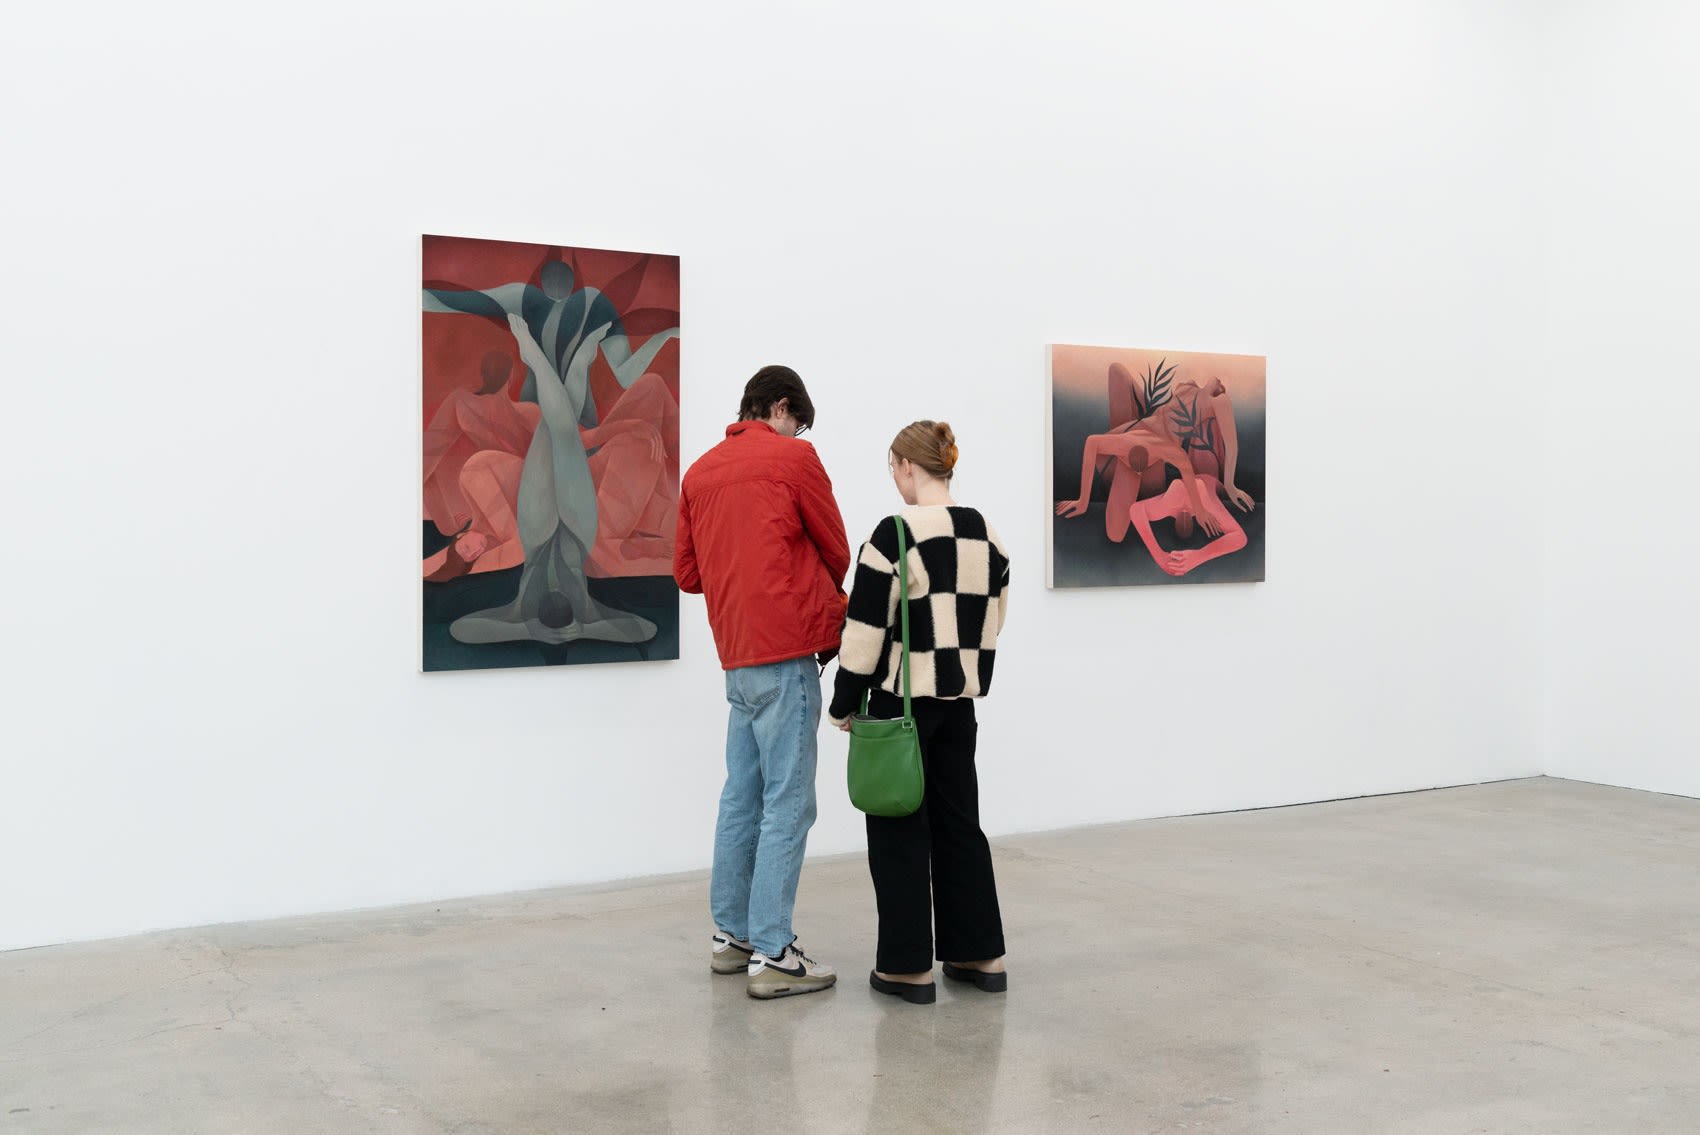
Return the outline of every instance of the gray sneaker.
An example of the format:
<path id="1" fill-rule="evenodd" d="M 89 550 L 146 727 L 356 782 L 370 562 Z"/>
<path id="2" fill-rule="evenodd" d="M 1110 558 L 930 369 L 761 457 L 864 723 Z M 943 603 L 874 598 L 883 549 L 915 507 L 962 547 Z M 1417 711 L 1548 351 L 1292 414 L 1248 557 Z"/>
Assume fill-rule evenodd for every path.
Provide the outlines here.
<path id="1" fill-rule="evenodd" d="M 711 960 L 711 971 L 716 974 L 729 974 L 746 972 L 754 950 L 752 944 L 737 939 L 726 933 L 717 931 L 712 937 Z"/>
<path id="2" fill-rule="evenodd" d="M 759 951 L 753 953 L 748 964 L 748 995 L 754 998 L 765 999 L 815 992 L 831 987 L 836 981 L 836 974 L 832 968 L 816 962 L 804 955 L 793 943 L 786 948 L 778 959 L 771 958 Z"/>

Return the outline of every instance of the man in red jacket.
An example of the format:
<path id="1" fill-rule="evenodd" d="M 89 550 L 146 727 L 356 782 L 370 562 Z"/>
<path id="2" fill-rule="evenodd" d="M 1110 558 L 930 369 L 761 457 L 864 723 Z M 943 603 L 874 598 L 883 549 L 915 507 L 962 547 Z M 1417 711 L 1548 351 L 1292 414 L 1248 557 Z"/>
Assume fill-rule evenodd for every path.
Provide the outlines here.
<path id="1" fill-rule="evenodd" d="M 827 476 L 812 445 L 796 438 L 814 421 L 814 408 L 800 377 L 787 366 L 767 366 L 746 384 L 737 422 L 727 428 L 725 439 L 698 459 L 682 477 L 673 575 L 682 591 L 703 594 L 725 677 L 730 712 L 726 753 L 727 777 L 719 805 L 710 899 L 716 927 L 710 956 L 713 973 L 747 972 L 749 995 L 762 999 L 818 991 L 835 983 L 834 970 L 811 960 L 796 947 L 791 920 L 807 835 L 816 815 L 817 733 L 822 707 L 817 656 L 823 665 L 838 650 L 846 603 L 841 586 L 851 562 L 845 529 Z"/>

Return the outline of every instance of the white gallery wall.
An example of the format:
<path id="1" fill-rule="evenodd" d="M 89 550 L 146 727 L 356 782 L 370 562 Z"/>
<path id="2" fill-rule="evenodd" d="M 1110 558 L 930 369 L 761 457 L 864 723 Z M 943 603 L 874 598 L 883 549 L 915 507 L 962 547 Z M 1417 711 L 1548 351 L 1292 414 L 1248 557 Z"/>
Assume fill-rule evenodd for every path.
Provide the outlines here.
<path id="1" fill-rule="evenodd" d="M 1570 562 L 1543 593 L 1543 513 L 1491 488 L 1517 460 L 1543 378 L 1547 94 L 1541 5 L 1531 3 L 1049 4 L 585 4 L 553 2 L 483 8 L 435 3 L 296 4 L 263 13 L 208 4 L 30 9 L 0 48 L 11 173 L 3 185 L 7 507 L 4 808 L 0 824 L 0 949 L 185 925 L 705 868 L 721 774 L 723 690 L 699 599 L 685 598 L 680 662 L 422 676 L 419 672 L 419 234 L 425 232 L 678 253 L 683 259 L 683 447 L 688 460 L 717 440 L 751 371 L 781 361 L 805 375 L 820 409 L 815 441 L 856 541 L 893 505 L 883 449 L 912 417 L 948 417 L 962 441 L 958 496 L 990 513 L 1013 551 L 1016 588 L 993 696 L 982 707 L 983 816 L 992 834 L 1166 814 L 1269 805 L 1535 774 L 1565 713 L 1543 716 L 1543 603 L 1611 568 L 1605 545 Z M 1270 360 L 1267 584 L 1047 593 L 1044 344 L 1054 341 L 1266 354 Z M 824 732 L 815 854 L 860 849 L 861 821 L 842 797 L 843 742 Z M 1576 774 L 1612 715 L 1578 702 Z M 1583 683 L 1584 651 L 1555 659 L 1560 689 Z M 1574 356 L 1576 384 L 1590 384 L 1594 343 Z M 1677 429 L 1650 398 L 1646 429 Z M 1657 567 L 1675 596 L 1681 557 Z"/>
<path id="2" fill-rule="evenodd" d="M 1545 183 L 1550 203 L 1551 295 L 1547 366 L 1525 392 L 1545 406 L 1550 425 L 1543 501 L 1548 520 L 1547 684 L 1549 772 L 1579 779 L 1700 797 L 1700 725 L 1695 716 L 1700 610 L 1695 578 L 1700 555 L 1700 476 L 1694 441 L 1700 408 L 1700 76 L 1691 53 L 1700 36 L 1700 7 L 1676 0 L 1618 5 L 1572 4 L 1556 11 L 1551 32 L 1551 142 Z"/>

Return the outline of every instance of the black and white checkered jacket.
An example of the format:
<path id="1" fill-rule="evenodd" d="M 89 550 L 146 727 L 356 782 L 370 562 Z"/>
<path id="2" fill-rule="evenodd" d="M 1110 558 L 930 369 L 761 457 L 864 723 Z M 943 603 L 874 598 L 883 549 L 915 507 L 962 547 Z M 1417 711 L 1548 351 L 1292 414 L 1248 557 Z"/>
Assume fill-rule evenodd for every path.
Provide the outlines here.
<path id="1" fill-rule="evenodd" d="M 910 506 L 901 513 L 908 530 L 909 607 L 912 696 L 946 699 L 983 696 L 990 688 L 998 638 L 1008 609 L 1009 561 L 1002 541 L 977 510 L 965 506 Z M 837 725 L 859 710 L 862 695 L 871 685 L 896 695 L 901 693 L 896 524 L 887 516 L 862 547 L 855 567 L 829 717 Z"/>

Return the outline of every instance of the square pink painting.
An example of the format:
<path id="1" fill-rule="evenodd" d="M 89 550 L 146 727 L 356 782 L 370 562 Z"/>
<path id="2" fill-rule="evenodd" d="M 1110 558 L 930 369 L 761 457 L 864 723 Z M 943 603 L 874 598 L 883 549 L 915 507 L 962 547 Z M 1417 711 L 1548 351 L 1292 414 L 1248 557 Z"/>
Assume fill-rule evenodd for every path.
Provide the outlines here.
<path id="1" fill-rule="evenodd" d="M 1047 583 L 1054 588 L 1259 581 L 1264 580 L 1266 400 L 1265 356 L 1053 344 L 1049 350 L 1051 478 Z"/>

